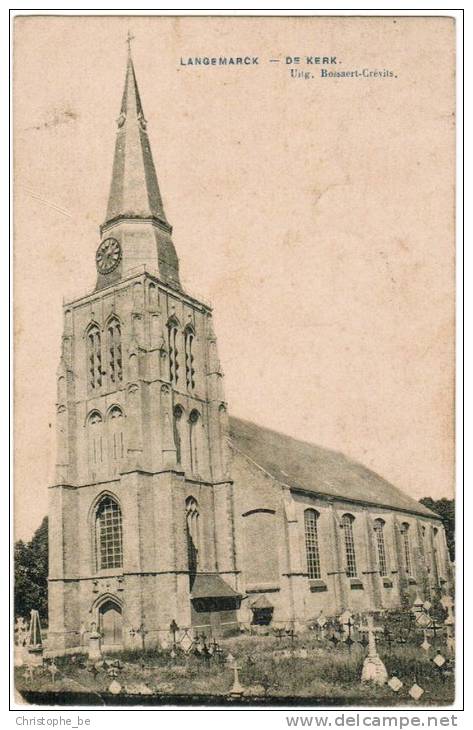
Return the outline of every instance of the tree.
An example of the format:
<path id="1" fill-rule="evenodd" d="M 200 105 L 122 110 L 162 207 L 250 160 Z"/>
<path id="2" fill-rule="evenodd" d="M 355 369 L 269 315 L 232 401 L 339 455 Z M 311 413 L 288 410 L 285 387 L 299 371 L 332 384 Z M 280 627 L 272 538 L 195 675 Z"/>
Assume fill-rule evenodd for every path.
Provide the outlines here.
<path id="1" fill-rule="evenodd" d="M 21 616 L 27 619 L 30 615 L 31 609 L 37 609 L 42 619 L 47 619 L 48 608 L 47 601 L 48 553 L 48 520 L 46 516 L 28 544 L 20 540 L 15 543 L 14 550 L 14 566 L 15 572 L 14 603 L 15 617 Z"/>
<path id="2" fill-rule="evenodd" d="M 418 501 L 422 504 L 440 516 L 444 524 L 447 544 L 451 560 L 454 562 L 455 558 L 455 500 L 443 498 L 439 500 L 435 500 L 430 497 L 426 497 Z"/>

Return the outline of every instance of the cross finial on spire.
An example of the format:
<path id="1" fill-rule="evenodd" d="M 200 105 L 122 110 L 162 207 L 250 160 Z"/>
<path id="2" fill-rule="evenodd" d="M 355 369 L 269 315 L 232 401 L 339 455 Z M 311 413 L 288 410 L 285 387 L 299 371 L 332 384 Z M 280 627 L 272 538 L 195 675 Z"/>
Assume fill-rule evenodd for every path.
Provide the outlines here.
<path id="1" fill-rule="evenodd" d="M 131 55 L 131 43 L 133 39 L 134 41 L 134 37 L 130 32 L 130 30 L 128 30 L 126 41 L 126 42 L 128 46 L 128 54 Z"/>

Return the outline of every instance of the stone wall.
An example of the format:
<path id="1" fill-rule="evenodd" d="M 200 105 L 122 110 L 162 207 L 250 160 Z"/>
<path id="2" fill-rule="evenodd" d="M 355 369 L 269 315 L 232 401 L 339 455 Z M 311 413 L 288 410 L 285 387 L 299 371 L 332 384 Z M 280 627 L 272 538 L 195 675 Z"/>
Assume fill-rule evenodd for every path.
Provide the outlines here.
<path id="1" fill-rule="evenodd" d="M 439 520 L 305 493 L 285 487 L 243 455 L 234 451 L 233 462 L 237 547 L 242 571 L 240 587 L 248 596 L 240 612 L 240 620 L 249 623 L 252 619 L 251 604 L 263 594 L 274 607 L 273 624 L 293 622 L 298 625 L 312 621 L 322 612 L 327 616 L 340 613 L 346 608 L 356 611 L 399 607 L 404 600 L 412 603 L 418 594 L 425 599 L 432 597 L 435 591 L 449 589 L 451 577 L 443 527 Z M 310 581 L 307 568 L 304 515 L 306 509 L 316 510 L 318 543 L 320 562 L 320 579 Z M 356 559 L 356 576 L 349 578 L 346 573 L 347 563 L 342 519 L 345 514 L 351 515 Z M 382 520 L 387 574 L 380 577 L 378 545 L 374 526 L 378 520 Z M 262 526 L 259 536 L 252 534 L 249 541 L 246 521 L 259 516 Z M 402 534 L 403 526 L 408 524 L 410 572 L 406 571 L 406 557 Z M 433 539 L 438 558 L 433 559 Z"/>

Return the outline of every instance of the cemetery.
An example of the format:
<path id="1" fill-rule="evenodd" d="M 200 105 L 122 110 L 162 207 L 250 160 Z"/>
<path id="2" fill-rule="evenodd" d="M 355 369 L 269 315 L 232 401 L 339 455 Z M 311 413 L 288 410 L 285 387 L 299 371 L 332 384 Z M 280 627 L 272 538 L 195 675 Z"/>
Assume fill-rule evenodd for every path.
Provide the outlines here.
<path id="1" fill-rule="evenodd" d="M 82 652 L 59 656 L 48 651 L 46 633 L 41 631 L 38 613 L 32 610 L 30 623 L 18 618 L 15 628 L 15 686 L 26 701 L 47 704 L 133 704 L 137 705 L 180 704 L 218 704 L 275 705 L 279 704 L 389 706 L 444 706 L 454 702 L 454 603 L 449 595 L 431 603 L 417 597 L 412 606 L 403 609 L 356 614 L 346 610 L 340 616 L 327 618 L 322 612 L 303 632 L 296 632 L 292 625 L 243 627 L 235 636 L 219 638 L 182 629 L 173 621 L 170 625 L 167 645 L 159 649 L 146 647 L 146 626 L 131 630 L 137 648 L 109 654 L 102 652 L 100 631 L 92 624 Z"/>

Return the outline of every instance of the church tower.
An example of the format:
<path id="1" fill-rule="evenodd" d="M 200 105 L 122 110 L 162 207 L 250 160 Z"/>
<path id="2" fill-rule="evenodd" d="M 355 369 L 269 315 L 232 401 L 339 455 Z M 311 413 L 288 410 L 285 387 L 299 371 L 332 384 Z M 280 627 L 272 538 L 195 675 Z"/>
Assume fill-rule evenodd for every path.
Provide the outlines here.
<path id="1" fill-rule="evenodd" d="M 179 264 L 159 188 L 131 54 L 129 48 L 124 91 L 118 121 L 110 195 L 96 255 L 97 279 L 94 291 L 64 305 L 64 327 L 57 379 L 57 463 L 55 483 L 50 488 L 49 533 L 49 647 L 58 650 L 81 646 L 95 627 L 100 630 L 105 647 L 166 645 L 173 638 L 169 628 L 173 621 L 182 629 L 212 630 L 214 634 L 235 621 L 240 602 L 235 546 L 233 492 L 229 470 L 227 409 L 210 307 L 183 291 L 179 277 Z"/>

